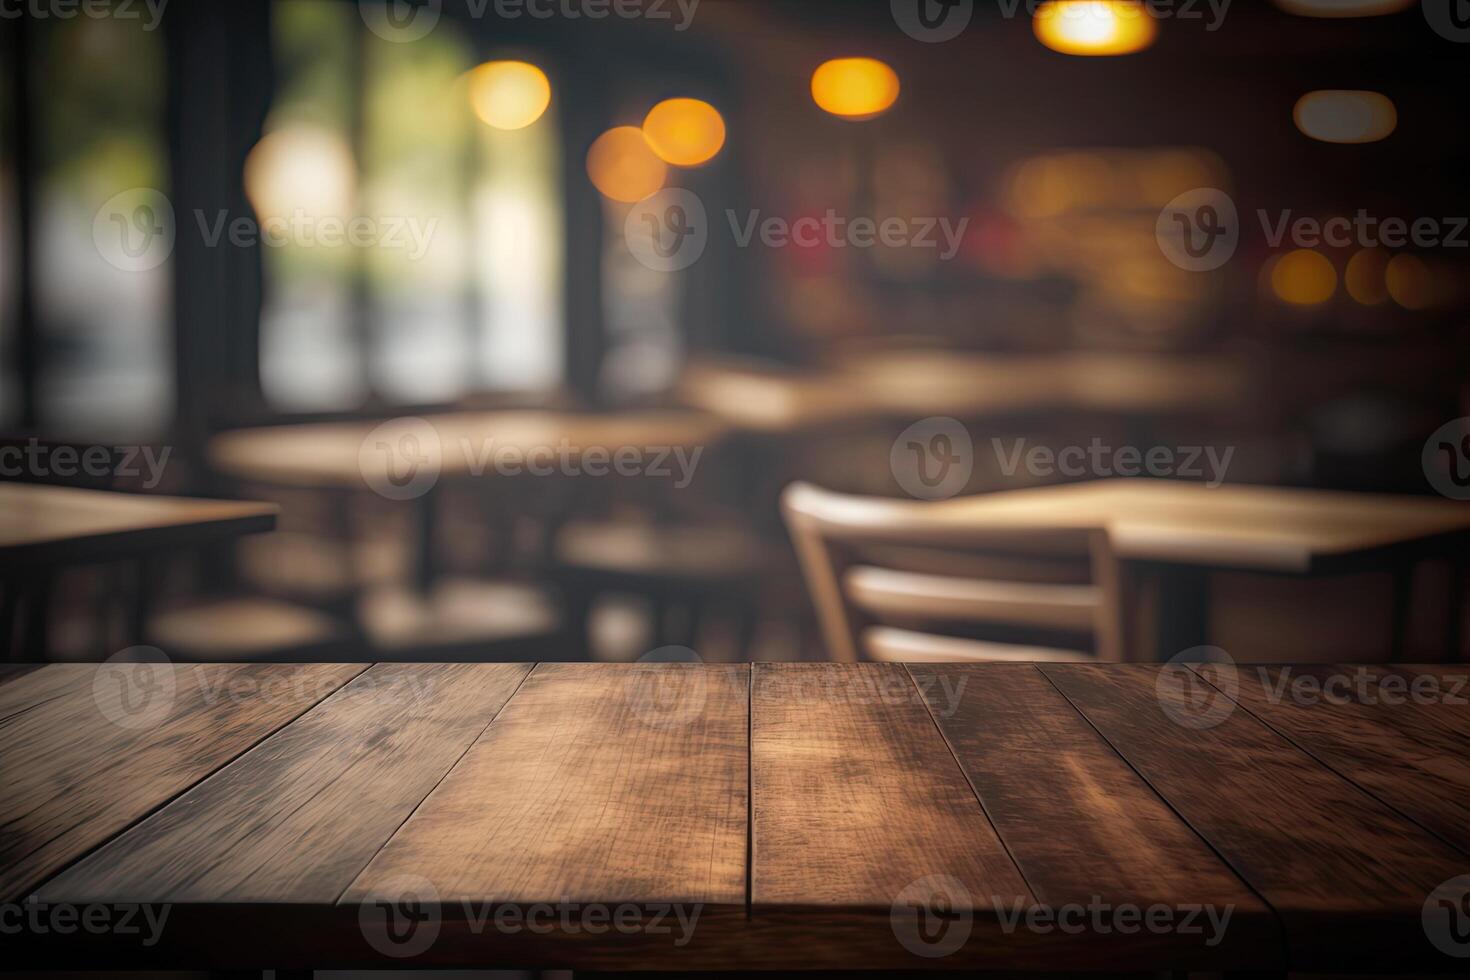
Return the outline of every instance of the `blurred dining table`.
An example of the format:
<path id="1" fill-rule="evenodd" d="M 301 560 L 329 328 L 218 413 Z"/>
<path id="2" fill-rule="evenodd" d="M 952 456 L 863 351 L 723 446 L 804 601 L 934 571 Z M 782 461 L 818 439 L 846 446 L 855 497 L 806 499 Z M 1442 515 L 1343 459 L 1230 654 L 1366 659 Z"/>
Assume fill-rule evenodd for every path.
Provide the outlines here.
<path id="1" fill-rule="evenodd" d="M 599 413 L 540 410 L 462 411 L 392 419 L 257 427 L 223 432 L 209 441 L 210 464 L 222 474 L 253 483 L 287 488 L 350 491 L 371 490 L 391 499 L 411 501 L 416 516 L 414 584 L 426 593 L 432 582 L 439 482 L 534 474 L 548 465 L 583 471 L 595 464 L 604 471 L 615 471 L 619 451 L 689 454 L 712 446 L 727 434 L 729 425 L 710 414 L 686 410 L 651 410 Z"/>
<path id="2" fill-rule="evenodd" d="M 37 659 L 46 652 L 46 607 L 51 576 L 65 567 L 144 559 L 163 551 L 186 549 L 237 536 L 273 530 L 279 509 L 270 504 L 157 496 L 39 485 L 0 483 L 0 604 L 0 635 L 12 659 L 18 650 Z M 130 631 L 140 637 L 146 614 L 146 590 L 137 576 Z M 18 613 L 25 600 L 33 608 L 23 642 L 16 639 Z"/>
<path id="3" fill-rule="evenodd" d="M 1124 574 L 1122 593 L 1135 624 L 1133 647 L 1147 659 L 1166 658 L 1208 642 L 1210 572 L 1241 571 L 1268 575 L 1327 576 L 1366 571 L 1390 572 L 1394 582 L 1392 657 L 1402 653 L 1413 568 L 1422 559 L 1444 560 L 1452 570 L 1452 589 L 1444 635 L 1451 659 L 1458 658 L 1462 636 L 1465 550 L 1470 540 L 1470 506 L 1444 499 L 1227 484 L 1216 486 L 1172 480 L 1118 479 L 964 496 L 931 503 L 926 517 L 941 529 L 987 527 L 1103 530 Z"/>
<path id="4" fill-rule="evenodd" d="M 937 350 L 909 349 L 855 353 L 813 370 L 800 370 L 734 358 L 694 361 L 682 375 L 677 390 L 684 403 L 717 416 L 744 431 L 773 434 L 807 431 L 847 423 L 946 415 L 967 418 L 1072 410 L 1128 417 L 1154 417 L 1238 408 L 1248 400 L 1252 382 L 1247 364 L 1233 356 L 1069 352 L 1049 354 L 984 354 Z"/>

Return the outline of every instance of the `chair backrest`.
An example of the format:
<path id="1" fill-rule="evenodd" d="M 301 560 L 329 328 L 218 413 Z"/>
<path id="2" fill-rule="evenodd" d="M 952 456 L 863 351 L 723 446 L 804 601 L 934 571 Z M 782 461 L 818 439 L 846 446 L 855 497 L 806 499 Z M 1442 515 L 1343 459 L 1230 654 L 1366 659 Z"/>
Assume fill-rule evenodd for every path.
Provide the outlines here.
<path id="1" fill-rule="evenodd" d="M 814 603 L 830 658 L 845 661 L 870 660 L 878 637 L 923 637 L 938 652 L 986 640 L 1014 646 L 1018 659 L 1028 659 L 1025 651 L 1076 647 L 1079 659 L 1124 659 L 1117 571 L 1103 529 L 1065 529 L 1013 525 L 961 525 L 929 503 L 839 494 L 798 482 L 783 493 L 782 509 Z"/>

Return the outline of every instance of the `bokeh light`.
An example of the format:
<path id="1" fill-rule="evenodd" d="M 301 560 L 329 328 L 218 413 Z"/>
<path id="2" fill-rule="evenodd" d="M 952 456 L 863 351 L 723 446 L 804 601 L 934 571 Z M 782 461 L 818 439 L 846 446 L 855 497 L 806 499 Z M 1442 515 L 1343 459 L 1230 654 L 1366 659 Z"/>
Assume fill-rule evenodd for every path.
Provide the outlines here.
<path id="1" fill-rule="evenodd" d="M 589 177 L 596 188 L 606 197 L 623 203 L 635 203 L 656 192 L 664 186 L 668 171 L 667 164 L 656 155 L 639 127 L 623 126 L 608 130 L 593 143 L 587 154 L 586 166 Z"/>
<path id="2" fill-rule="evenodd" d="M 854 120 L 870 119 L 883 113 L 895 103 L 900 93 L 900 81 L 895 71 L 885 63 L 872 58 L 859 57 L 830 60 L 820 65 L 813 74 L 811 85 L 812 95 L 818 106 L 831 114 Z"/>
<path id="3" fill-rule="evenodd" d="M 542 117 L 550 104 L 551 90 L 548 78 L 539 67 L 522 61 L 493 61 L 480 65 L 471 72 L 469 78 L 469 92 L 472 109 L 482 122 L 501 130 L 518 130 L 531 125 Z"/>
<path id="4" fill-rule="evenodd" d="M 1300 131 L 1311 138 L 1330 143 L 1353 144 L 1379 141 L 1390 135 L 1397 126 L 1397 112 L 1391 100 L 1377 92 L 1350 90 L 1322 90 L 1308 93 L 1298 100 L 1293 113 L 1295 122 Z"/>
<path id="5" fill-rule="evenodd" d="M 247 195 L 258 218 L 287 217 L 299 212 L 315 217 L 349 215 L 354 209 L 356 166 L 351 148 L 339 133 L 313 126 L 293 125 L 265 135 L 248 154 L 244 170 L 244 183 Z"/>
<path id="6" fill-rule="evenodd" d="M 1386 272 L 1390 257 L 1384 250 L 1376 248 L 1366 248 L 1355 253 L 1349 261 L 1344 273 L 1344 285 L 1350 296 L 1358 303 L 1365 306 L 1375 306 L 1385 301 L 1389 296 L 1386 281 Z"/>
<path id="7" fill-rule="evenodd" d="M 1271 286 L 1278 298 L 1293 305 L 1310 306 L 1324 303 L 1335 294 L 1337 282 L 1337 273 L 1330 260 L 1320 253 L 1309 249 L 1298 249 L 1283 256 L 1276 262 L 1271 272 Z"/>
<path id="8" fill-rule="evenodd" d="M 1404 254 L 1396 256 L 1388 263 L 1385 276 L 1387 292 L 1399 306 L 1409 310 L 1423 310 L 1435 305 L 1436 291 L 1433 273 L 1425 262 L 1416 256 Z"/>
<path id="9" fill-rule="evenodd" d="M 709 103 L 691 98 L 675 98 L 662 101 L 650 111 L 643 123 L 643 133 L 652 150 L 667 163 L 684 167 L 699 166 L 714 158 L 722 149 L 726 140 L 726 125 L 720 113 Z"/>
<path id="10" fill-rule="evenodd" d="M 1036 9 L 1033 19 L 1033 29 L 1037 38 L 1048 48 L 1064 54 L 1086 56 L 1115 56 L 1133 53 L 1149 47 L 1157 38 L 1158 26 L 1153 15 L 1137 0 L 1049 0 Z"/>

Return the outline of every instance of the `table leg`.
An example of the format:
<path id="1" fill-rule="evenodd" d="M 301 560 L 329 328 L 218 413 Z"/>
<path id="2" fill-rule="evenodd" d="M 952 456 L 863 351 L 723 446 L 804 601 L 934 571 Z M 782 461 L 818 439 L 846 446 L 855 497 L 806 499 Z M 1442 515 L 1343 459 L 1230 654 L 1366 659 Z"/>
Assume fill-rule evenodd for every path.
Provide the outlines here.
<path id="1" fill-rule="evenodd" d="M 438 515 L 438 495 L 435 489 L 431 489 L 416 500 L 415 511 L 415 559 L 413 573 L 413 586 L 425 599 L 432 593 L 436 571 L 435 545 Z"/>
<path id="2" fill-rule="evenodd" d="M 39 663 L 47 661 L 50 642 L 49 632 L 52 585 L 50 576 L 42 573 L 31 585 L 28 591 L 29 600 L 25 616 L 24 644 L 19 647 L 26 661 Z"/>
<path id="3" fill-rule="evenodd" d="M 1465 591 L 1466 583 L 1466 562 L 1457 555 L 1449 559 L 1449 594 L 1447 598 L 1446 647 L 1446 662 L 1459 662 L 1463 661 Z"/>
<path id="4" fill-rule="evenodd" d="M 1413 564 L 1401 563 L 1392 568 L 1392 594 L 1391 634 L 1389 640 L 1389 662 L 1399 662 L 1403 660 L 1407 641 L 1409 618 L 1412 596 Z"/>
<path id="5" fill-rule="evenodd" d="M 4 650 L 0 657 L 1 662 L 16 662 L 20 660 L 21 640 L 16 631 L 20 589 L 16 582 L 7 581 L 0 584 L 0 649 Z"/>
<path id="6" fill-rule="evenodd" d="M 1154 586 L 1155 617 L 1154 660 L 1165 661 L 1186 650 L 1208 644 L 1209 592 L 1208 572 L 1198 567 L 1179 565 L 1155 565 L 1150 571 Z"/>

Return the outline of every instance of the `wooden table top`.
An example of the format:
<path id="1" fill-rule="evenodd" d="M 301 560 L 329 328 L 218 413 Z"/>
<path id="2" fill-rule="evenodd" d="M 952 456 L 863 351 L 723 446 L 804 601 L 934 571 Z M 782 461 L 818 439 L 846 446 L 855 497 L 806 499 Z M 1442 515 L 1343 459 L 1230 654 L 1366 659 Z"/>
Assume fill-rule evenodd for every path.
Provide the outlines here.
<path id="1" fill-rule="evenodd" d="M 1229 357 L 1092 353 L 1077 352 L 1040 355 L 987 355 L 948 351 L 898 350 L 851 356 L 815 372 L 790 371 L 738 360 L 705 360 L 690 364 L 677 385 L 684 402 L 754 432 L 787 433 L 854 421 L 946 415 L 969 418 L 1062 410 L 1138 415 L 1210 411 L 1237 405 L 1249 397 L 1250 377 L 1245 365 Z"/>
<path id="2" fill-rule="evenodd" d="M 0 561 L 7 570 L 27 566 L 121 559 L 154 550 L 192 546 L 225 537 L 273 530 L 279 509 L 269 504 L 169 497 L 9 483 L 0 483 Z"/>
<path id="3" fill-rule="evenodd" d="M 687 450 L 709 446 L 724 436 L 728 426 L 712 416 L 690 411 L 648 411 L 598 414 L 531 410 L 444 413 L 423 416 L 431 431 L 424 430 L 417 419 L 392 420 L 382 437 L 395 441 L 405 435 L 416 439 L 416 450 L 431 454 L 442 475 L 450 477 L 474 476 L 494 472 L 490 452 L 565 452 L 578 455 L 593 447 L 613 452 L 625 447 L 648 450 L 676 447 Z M 209 442 L 209 459 L 220 471 L 246 479 L 288 486 L 359 488 L 365 486 L 363 448 L 384 423 L 373 421 L 263 427 L 237 430 L 218 435 Z"/>
<path id="4" fill-rule="evenodd" d="M 1462 969 L 1470 938 L 1451 916 L 1469 894 L 1470 818 L 1470 688 L 1463 668 L 1245 668 L 1132 665 L 663 664 L 197 665 L 109 665 L 0 670 L 0 772 L 0 901 L 29 901 L 25 928 L 3 940 L 14 967 L 244 968 L 425 967 L 732 970 L 793 969 L 1249 970 L 1387 973 Z M 55 908 L 99 918 L 132 908 L 135 931 L 49 929 Z"/>
<path id="5" fill-rule="evenodd" d="M 1125 559 L 1181 563 L 1222 568 L 1299 573 L 1323 570 L 1356 558 L 1470 532 L 1470 506 L 1438 498 L 1351 493 L 1228 484 L 1212 487 L 1199 483 L 1145 479 L 1104 480 L 961 497 L 926 504 L 926 521 L 933 521 L 937 533 L 956 534 L 970 528 L 1106 529 L 1116 555 Z"/>

